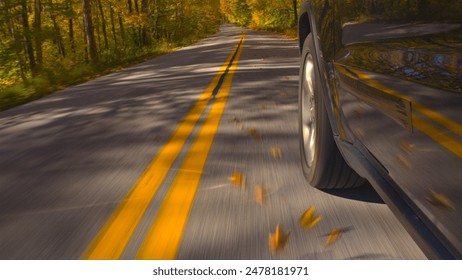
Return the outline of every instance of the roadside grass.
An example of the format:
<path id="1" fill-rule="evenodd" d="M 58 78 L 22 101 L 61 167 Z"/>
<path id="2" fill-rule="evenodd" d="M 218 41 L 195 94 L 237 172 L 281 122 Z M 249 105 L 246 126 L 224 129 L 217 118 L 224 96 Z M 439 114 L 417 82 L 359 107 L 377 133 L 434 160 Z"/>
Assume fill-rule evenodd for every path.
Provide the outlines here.
<path id="1" fill-rule="evenodd" d="M 108 57 L 102 62 L 96 65 L 91 65 L 85 62 L 67 63 L 54 63 L 53 67 L 44 68 L 38 76 L 34 77 L 28 77 L 27 82 L 19 82 L 5 87 L 0 87 L 0 112 L 41 98 L 45 96 L 74 85 L 80 84 L 98 77 L 122 70 L 123 69 L 160 56 L 171 52 L 177 49 L 194 43 L 213 34 L 213 33 L 205 35 L 186 38 L 177 43 L 167 42 L 160 42 L 156 48 L 149 50 L 145 49 L 138 50 L 136 54 L 132 54 L 131 57 L 126 57 L 126 54 L 121 54 L 117 57 Z"/>
<path id="2" fill-rule="evenodd" d="M 160 56 L 171 52 L 177 49 L 194 43 L 213 34 L 212 33 L 198 37 L 186 38 L 178 43 L 166 42 L 162 42 L 153 50 L 141 50 L 136 54 L 126 58 L 123 54 L 119 54 L 119 59 L 112 57 L 106 59 L 106 61 L 97 65 L 92 65 L 82 62 L 69 65 L 65 65 L 65 63 L 58 63 L 54 64 L 53 68 L 43 69 L 42 73 L 38 76 L 33 78 L 29 77 L 26 82 L 17 83 L 4 88 L 0 88 L 0 112 L 41 98 L 45 96 L 66 88 L 75 85 L 103 76 Z M 297 31 L 296 27 L 282 29 L 280 28 L 270 28 L 252 27 L 250 29 L 266 31 L 282 35 L 294 41 L 297 37 Z"/>

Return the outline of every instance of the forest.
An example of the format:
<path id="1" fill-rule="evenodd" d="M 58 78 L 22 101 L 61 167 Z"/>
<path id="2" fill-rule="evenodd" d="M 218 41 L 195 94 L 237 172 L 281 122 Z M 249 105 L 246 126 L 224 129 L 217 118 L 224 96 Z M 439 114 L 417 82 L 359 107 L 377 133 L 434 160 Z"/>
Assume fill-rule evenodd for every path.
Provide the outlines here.
<path id="1" fill-rule="evenodd" d="M 0 0 L 0 111 L 37 98 L 55 91 L 166 53 L 179 47 L 188 45 L 217 32 L 220 24 L 230 23 L 251 28 L 281 32 L 295 36 L 298 12 L 300 5 L 304 0 Z M 460 22 L 460 9 L 449 9 L 462 4 L 456 0 L 439 1 L 435 0 L 391 0 L 387 1 L 365 0 L 344 0 L 341 10 L 353 19 L 358 14 L 364 15 L 369 11 L 376 13 L 380 12 L 385 17 L 410 17 L 419 20 L 419 16 L 444 18 L 450 21 Z"/>
<path id="2" fill-rule="evenodd" d="M 0 110 L 35 99 L 70 85 L 75 84 L 138 62 L 152 58 L 173 50 L 178 47 L 187 45 L 217 32 L 221 23 L 233 23 L 241 26 L 282 31 L 295 28 L 298 0 L 0 0 Z"/>

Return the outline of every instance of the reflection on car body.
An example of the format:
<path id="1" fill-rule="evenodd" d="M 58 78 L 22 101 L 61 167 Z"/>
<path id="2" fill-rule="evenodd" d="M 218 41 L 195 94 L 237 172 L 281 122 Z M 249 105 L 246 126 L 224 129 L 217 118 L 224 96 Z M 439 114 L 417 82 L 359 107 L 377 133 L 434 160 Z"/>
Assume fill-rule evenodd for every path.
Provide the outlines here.
<path id="1" fill-rule="evenodd" d="M 328 168 L 327 162 L 338 153 L 352 170 L 348 176 L 355 173 L 369 181 L 397 215 L 427 255 L 432 258 L 462 258 L 462 17 L 462 1 L 437 1 L 409 0 L 405 1 L 339 0 L 311 0 L 302 5 L 299 21 L 300 48 L 302 55 L 300 90 L 300 125 L 302 164 L 309 182 L 319 188 L 342 188 L 360 185 L 359 179 L 355 184 L 341 184 L 341 180 L 334 185 L 313 178 L 322 177 Z M 329 135 L 321 130 L 327 126 L 331 131 L 339 152 L 327 152 L 323 146 Z M 337 176 L 348 169 L 339 165 Z M 321 114 L 326 114 L 330 122 L 323 123 Z M 314 67 L 314 73 L 306 71 L 312 63 Z M 324 104 L 314 106 L 308 100 Z"/>

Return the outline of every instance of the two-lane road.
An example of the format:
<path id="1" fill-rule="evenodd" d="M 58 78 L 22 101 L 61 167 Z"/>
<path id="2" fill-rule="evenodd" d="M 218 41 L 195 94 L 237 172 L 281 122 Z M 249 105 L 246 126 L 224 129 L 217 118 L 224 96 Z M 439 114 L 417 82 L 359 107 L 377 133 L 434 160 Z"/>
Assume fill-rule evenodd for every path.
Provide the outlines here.
<path id="1" fill-rule="evenodd" d="M 297 122 L 298 50 L 295 41 L 267 33 L 246 30 L 231 26 L 223 26 L 220 33 L 189 47 L 81 85 L 69 88 L 35 102 L 0 113 L 0 259 L 157 259 L 162 258 L 201 259 L 421 259 L 425 257 L 389 210 L 370 188 L 348 191 L 322 192 L 307 186 L 300 170 Z M 285 232 L 290 231 L 285 248 L 273 255 L 269 248 L 268 238 L 278 224 Z M 312 205 L 321 219 L 310 231 L 300 227 L 299 218 Z M 337 227 L 343 232 L 330 246 L 324 247 L 328 236 Z"/>

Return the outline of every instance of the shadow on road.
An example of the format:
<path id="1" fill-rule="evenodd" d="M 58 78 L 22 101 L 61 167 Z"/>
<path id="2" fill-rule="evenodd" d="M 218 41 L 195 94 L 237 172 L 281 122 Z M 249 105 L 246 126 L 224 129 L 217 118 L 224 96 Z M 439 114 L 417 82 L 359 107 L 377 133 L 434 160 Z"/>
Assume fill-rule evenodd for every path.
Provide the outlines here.
<path id="1" fill-rule="evenodd" d="M 384 202 L 379 195 L 373 188 L 370 184 L 367 184 L 363 186 L 355 189 L 333 190 L 324 190 L 324 192 L 329 194 L 343 198 L 371 203 L 380 204 L 385 204 Z"/>

